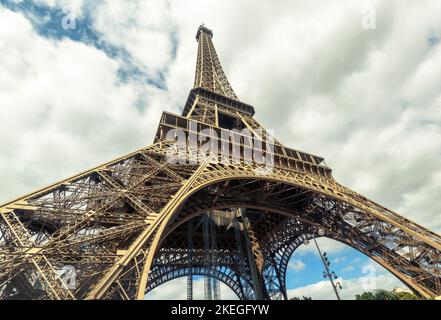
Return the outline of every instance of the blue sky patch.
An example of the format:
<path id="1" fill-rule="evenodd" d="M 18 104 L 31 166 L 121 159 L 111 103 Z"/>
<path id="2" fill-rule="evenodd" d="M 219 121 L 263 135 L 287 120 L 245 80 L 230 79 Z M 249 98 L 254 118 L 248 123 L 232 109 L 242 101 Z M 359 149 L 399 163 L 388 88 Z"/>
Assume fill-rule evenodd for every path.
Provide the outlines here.
<path id="1" fill-rule="evenodd" d="M 286 278 L 286 285 L 288 290 L 306 286 L 312 284 L 325 280 L 328 281 L 323 276 L 324 267 L 317 251 L 306 251 L 301 252 L 297 251 L 291 257 L 290 262 L 297 260 L 302 262 L 305 265 L 303 269 L 299 270 L 295 270 L 294 268 L 288 268 Z M 330 270 L 335 272 L 339 278 L 346 280 L 359 278 L 367 275 L 363 271 L 363 267 L 369 264 L 377 265 L 373 260 L 356 250 L 350 247 L 346 247 L 339 252 L 327 254 L 331 262 L 330 266 Z"/>
<path id="2" fill-rule="evenodd" d="M 32 24 L 38 34 L 43 37 L 56 40 L 69 39 L 73 41 L 82 42 L 104 52 L 107 56 L 120 62 L 120 68 L 118 72 L 118 76 L 121 82 L 125 83 L 129 81 L 133 81 L 150 85 L 163 90 L 167 90 L 165 78 L 168 68 L 153 74 L 146 73 L 142 66 L 137 65 L 128 51 L 124 48 L 108 42 L 93 27 L 93 19 L 92 14 L 99 2 L 88 3 L 82 15 L 75 19 L 75 28 L 69 28 L 73 24 L 67 19 L 68 13 L 62 8 L 49 6 L 36 3 L 30 0 L 15 1 L 11 0 L 0 0 L 1 5 L 13 11 L 22 13 Z M 172 59 L 175 59 L 178 45 L 178 38 L 176 33 L 170 33 L 170 40 L 172 44 L 171 55 Z M 69 27 L 63 28 L 63 21 L 65 26 Z"/>

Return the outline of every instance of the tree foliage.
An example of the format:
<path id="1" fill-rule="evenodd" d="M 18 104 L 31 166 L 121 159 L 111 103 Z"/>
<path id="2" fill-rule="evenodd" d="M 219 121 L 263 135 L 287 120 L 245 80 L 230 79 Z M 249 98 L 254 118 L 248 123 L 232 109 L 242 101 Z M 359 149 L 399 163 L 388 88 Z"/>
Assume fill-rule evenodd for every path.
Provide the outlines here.
<path id="1" fill-rule="evenodd" d="M 423 298 L 418 297 L 412 293 L 406 292 L 399 292 L 397 293 L 392 291 L 388 291 L 383 289 L 379 289 L 372 292 L 364 292 L 364 293 L 360 295 L 356 294 L 356 300 L 420 300 Z"/>
<path id="2" fill-rule="evenodd" d="M 312 298 L 310 297 L 303 296 L 302 298 L 298 297 L 292 297 L 288 300 L 312 300 Z"/>

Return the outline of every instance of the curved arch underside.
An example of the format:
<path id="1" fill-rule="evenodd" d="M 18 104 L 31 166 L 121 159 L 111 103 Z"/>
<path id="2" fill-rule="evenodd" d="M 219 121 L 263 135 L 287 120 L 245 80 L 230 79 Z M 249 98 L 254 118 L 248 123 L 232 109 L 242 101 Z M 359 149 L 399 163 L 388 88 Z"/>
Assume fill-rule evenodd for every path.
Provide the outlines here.
<path id="1" fill-rule="evenodd" d="M 165 272 L 158 273 L 155 278 L 150 280 L 149 285 L 145 293 L 147 293 L 164 284 L 173 280 L 184 277 L 191 276 L 201 276 L 213 278 L 221 282 L 231 289 L 236 295 L 239 299 L 243 300 L 247 299 L 246 292 L 244 292 L 242 287 L 238 283 L 238 278 L 232 278 L 230 272 L 225 270 L 221 270 L 209 269 L 204 266 L 199 267 L 173 269 L 169 269 Z"/>
<path id="2" fill-rule="evenodd" d="M 380 218 L 382 213 L 372 214 L 373 209 L 387 210 L 361 197 L 365 203 L 359 204 L 355 201 L 342 201 L 347 195 L 342 196 L 342 191 L 354 196 L 354 193 L 336 185 L 337 192 L 327 196 L 323 190 L 331 190 L 328 186 L 319 185 L 320 191 L 295 185 L 290 182 L 273 179 L 261 179 L 249 179 L 223 180 L 202 189 L 190 197 L 186 203 L 170 222 L 167 233 L 176 237 L 176 230 L 192 216 L 215 209 L 223 209 L 239 207 L 251 209 L 252 223 L 259 242 L 263 244 L 262 251 L 267 254 L 266 262 L 276 259 L 284 285 L 287 260 L 295 248 L 296 240 L 309 235 L 317 234 L 318 229 L 324 230 L 327 236 L 346 244 L 365 254 L 390 271 L 413 290 L 422 295 L 430 295 L 440 290 L 439 265 L 440 257 L 439 250 L 418 239 L 397 226 L 397 221 L 393 224 Z M 395 216 L 389 211 L 385 212 L 390 216 Z M 354 199 L 359 200 L 359 195 Z"/>
<path id="3" fill-rule="evenodd" d="M 314 235 L 321 229 L 327 237 L 340 241 L 362 252 L 390 271 L 413 290 L 423 296 L 440 296 L 441 241 L 439 236 L 342 186 L 330 177 L 307 172 L 304 168 L 295 168 L 276 163 L 275 169 L 265 175 L 258 174 L 255 166 L 246 163 L 222 164 L 207 158 L 202 165 L 172 165 L 164 159 L 164 143 L 159 143 L 110 163 L 9 204 L 1 208 L 0 289 L 3 298 L 118 299 L 143 298 L 146 292 L 170 278 L 170 275 L 198 268 L 200 274 L 214 276 L 228 285 L 243 299 L 252 298 L 257 294 L 248 292 L 250 287 L 255 289 L 249 266 L 250 260 L 236 244 L 234 228 L 224 223 L 233 208 L 245 208 L 247 223 L 241 221 L 240 234 L 246 232 L 251 240 L 254 262 L 264 287 L 265 297 L 286 296 L 285 283 L 287 261 L 292 252 L 305 238 Z M 193 254 L 188 254 L 188 222 L 197 220 L 201 214 L 214 211 L 225 221 L 216 225 L 218 229 L 216 270 L 205 270 L 204 257 L 198 254 L 203 245 L 201 231 L 195 232 Z M 75 284 L 71 289 L 59 271 L 66 266 L 72 266 L 77 270 Z"/>

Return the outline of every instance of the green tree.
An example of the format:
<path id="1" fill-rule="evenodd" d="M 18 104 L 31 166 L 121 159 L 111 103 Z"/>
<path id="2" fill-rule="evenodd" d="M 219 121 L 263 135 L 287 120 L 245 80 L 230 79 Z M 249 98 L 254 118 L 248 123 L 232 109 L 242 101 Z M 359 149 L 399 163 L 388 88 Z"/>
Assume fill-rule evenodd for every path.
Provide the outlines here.
<path id="1" fill-rule="evenodd" d="M 375 298 L 375 294 L 372 292 L 364 292 L 363 294 L 359 295 L 357 293 L 356 298 L 356 300 L 376 300 Z"/>
<path id="2" fill-rule="evenodd" d="M 302 298 L 298 297 L 292 297 L 288 300 L 312 300 L 312 298 L 310 297 L 303 296 Z"/>
<path id="3" fill-rule="evenodd" d="M 400 292 L 396 294 L 398 300 L 420 300 L 423 299 L 419 297 L 412 293 L 406 292 Z"/>
<path id="4" fill-rule="evenodd" d="M 364 293 L 360 295 L 356 295 L 356 300 L 419 300 L 422 299 L 418 297 L 412 293 L 407 292 L 403 292 L 395 293 L 392 291 L 388 291 L 383 289 L 379 289 L 372 292 L 364 292 Z"/>

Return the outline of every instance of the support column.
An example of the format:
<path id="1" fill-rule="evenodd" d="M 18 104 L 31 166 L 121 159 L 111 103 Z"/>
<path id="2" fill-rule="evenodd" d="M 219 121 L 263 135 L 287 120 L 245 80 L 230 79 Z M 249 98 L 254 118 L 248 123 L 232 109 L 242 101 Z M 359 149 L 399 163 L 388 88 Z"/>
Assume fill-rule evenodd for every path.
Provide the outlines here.
<path id="1" fill-rule="evenodd" d="M 190 271 L 191 272 L 193 265 L 192 261 L 193 259 L 193 235 L 194 231 L 193 224 L 193 220 L 190 220 L 188 224 L 188 248 L 189 252 L 188 259 L 188 267 Z M 193 300 L 193 276 L 191 273 L 187 278 L 187 300 Z"/>
<path id="2" fill-rule="evenodd" d="M 242 242 L 241 237 L 241 225 L 237 219 L 240 214 L 239 210 L 238 212 L 234 212 L 233 223 L 235 234 L 235 239 L 238 256 L 237 262 L 239 271 L 238 270 L 237 280 L 240 286 L 241 292 L 244 299 L 250 299 L 250 293 L 249 295 L 250 290 L 244 290 L 249 288 L 248 284 L 242 282 L 242 278 L 247 272 L 245 268 L 246 262 L 247 260 L 244 255 Z"/>
<path id="3" fill-rule="evenodd" d="M 263 274 L 264 258 L 259 244 L 252 229 L 251 223 L 246 215 L 246 209 L 240 209 L 240 213 L 243 219 L 244 229 L 244 236 L 246 245 L 249 264 L 255 296 L 256 300 L 265 300 L 269 298 L 265 288 L 263 278 Z"/>
<path id="4" fill-rule="evenodd" d="M 266 282 L 265 281 L 267 290 L 269 294 L 273 292 L 269 292 L 269 291 L 273 290 L 275 292 L 279 292 L 275 295 L 279 295 L 279 299 L 283 298 L 284 300 L 288 300 L 285 286 L 284 279 L 281 274 L 280 270 L 281 266 L 281 262 L 273 255 L 269 257 L 271 265 L 269 268 L 270 269 L 267 275 L 267 277 L 272 278 L 270 279 L 265 278 Z M 272 285 L 271 289 L 268 284 L 271 280 L 272 281 Z M 278 287 L 274 282 L 277 281 Z M 274 295 L 270 297 L 270 298 L 274 296 Z"/>
<path id="5" fill-rule="evenodd" d="M 217 261 L 218 257 L 217 254 L 216 233 L 217 229 L 216 231 L 217 226 L 213 212 L 209 212 L 208 215 L 209 215 L 210 231 L 211 264 L 211 268 L 216 271 L 217 265 Z M 212 292 L 213 300 L 221 300 L 220 287 L 219 281 L 216 278 L 212 277 L 211 279 L 212 283 Z"/>
<path id="6" fill-rule="evenodd" d="M 205 267 L 208 271 L 209 270 L 211 269 L 211 265 L 210 242 L 210 235 L 209 237 L 210 229 L 210 220 L 207 212 L 203 216 L 203 224 L 202 222 L 203 231 L 204 255 Z M 205 300 L 213 300 L 212 283 L 211 278 L 205 275 L 204 280 L 204 288 Z"/>

